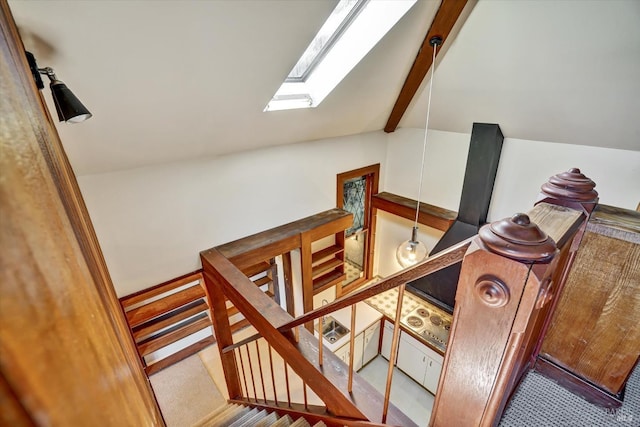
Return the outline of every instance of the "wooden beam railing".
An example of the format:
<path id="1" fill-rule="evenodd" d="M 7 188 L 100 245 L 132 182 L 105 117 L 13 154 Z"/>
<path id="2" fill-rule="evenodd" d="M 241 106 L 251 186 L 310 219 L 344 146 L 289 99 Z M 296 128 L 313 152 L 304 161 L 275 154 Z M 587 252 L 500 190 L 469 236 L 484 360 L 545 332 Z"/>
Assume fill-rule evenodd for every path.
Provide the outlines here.
<path id="1" fill-rule="evenodd" d="M 355 421 L 370 422 L 372 426 L 381 419 L 381 408 L 388 408 L 386 420 L 392 425 L 415 426 L 415 423 L 391 405 L 369 384 L 352 373 L 346 376 L 343 362 L 331 352 L 325 351 L 319 361 L 322 345 L 314 335 L 302 327 L 303 321 L 296 327 L 289 327 L 282 331 L 277 329 L 295 320 L 272 300 L 259 291 L 234 264 L 214 248 L 201 253 L 207 294 L 212 301 L 214 317 L 213 322 L 220 350 L 221 359 L 231 400 L 260 401 L 273 403 L 277 399 L 248 391 L 263 389 L 263 384 L 253 382 L 264 377 L 255 361 L 251 367 L 248 359 L 240 359 L 239 355 L 263 340 L 284 360 L 285 364 L 303 380 L 306 406 L 307 387 L 322 400 L 328 413 L 340 419 L 341 425 L 358 425 Z M 235 344 L 228 329 L 228 318 L 225 313 L 216 313 L 225 297 L 233 303 L 259 333 Z M 353 361 L 348 369 L 352 371 Z M 362 294 L 361 299 L 367 298 Z"/>
<path id="2" fill-rule="evenodd" d="M 194 343 L 182 348 L 173 349 L 171 345 L 186 337 L 210 327 L 209 307 L 206 300 L 202 275 L 200 271 L 196 271 L 121 298 L 119 300 L 146 373 L 151 375 L 199 351 L 215 342 L 213 335 L 209 333 Z M 153 353 L 161 349 L 170 354 L 158 360 L 153 357 Z"/>
<path id="3" fill-rule="evenodd" d="M 259 291 L 233 263 L 214 248 L 201 253 L 207 292 L 214 310 L 214 324 L 231 399 L 242 399 L 249 391 L 246 378 L 242 387 L 237 355 L 262 337 L 304 381 L 305 407 L 307 386 L 325 402 L 327 413 L 345 424 L 375 422 L 407 426 L 416 425 L 393 407 L 388 411 L 393 365 L 389 367 L 385 400 L 376 400 L 377 393 L 353 373 L 353 360 L 349 364 L 349 371 L 345 371 L 343 362 L 332 353 L 322 351 L 322 335 L 315 336 L 302 326 L 311 323 L 339 309 L 351 307 L 353 316 L 356 303 L 396 287 L 401 296 L 406 283 L 462 261 L 462 268 L 456 296 L 456 304 L 442 372 L 430 422 L 431 426 L 488 426 L 497 424 L 508 400 L 525 371 L 532 366 L 553 309 L 553 303 L 574 257 L 570 254 L 577 248 L 586 214 L 570 203 L 562 203 L 547 199 L 541 200 L 528 214 L 521 214 L 484 226 L 477 235 L 429 258 L 421 263 L 294 319 L 278 305 Z M 216 315 L 217 307 L 225 297 L 232 301 L 259 333 L 237 343 L 233 342 L 224 313 Z M 392 345 L 392 361 L 398 350 L 402 298 L 399 297 Z M 267 396 L 253 394 L 253 400 L 274 404 Z"/>
<path id="4" fill-rule="evenodd" d="M 336 393 L 336 389 L 330 380 L 311 363 L 304 353 L 317 350 L 317 346 L 311 345 L 316 339 L 304 329 L 297 332 L 297 340 L 290 334 L 286 335 L 279 332 L 277 328 L 290 321 L 291 317 L 272 300 L 268 298 L 258 289 L 226 258 L 214 249 L 210 249 L 202 258 L 206 287 L 211 298 L 223 300 L 226 295 L 262 336 L 268 339 L 269 343 L 278 354 L 285 355 L 288 364 L 325 403 L 327 408 L 334 416 L 352 419 L 367 420 L 366 416 L 361 412 L 355 404 L 342 393 Z M 230 395 L 234 398 L 243 396 L 236 362 L 233 353 L 221 353 L 225 375 Z M 214 316 L 214 327 L 222 348 L 233 344 L 231 337 L 223 332 L 226 328 L 224 316 Z"/>
<path id="5" fill-rule="evenodd" d="M 590 210 L 597 201 L 597 193 L 593 191 L 594 183 L 584 176 L 575 178 L 580 171 L 571 169 L 571 179 L 561 179 L 565 174 L 557 175 L 544 185 L 538 203 L 527 215 L 521 214 L 484 226 L 473 240 L 464 260 L 457 289 L 453 323 L 429 426 L 494 426 L 498 424 L 508 400 L 526 371 L 533 367 L 557 300 L 582 237 L 582 231 Z"/>
<path id="6" fill-rule="evenodd" d="M 352 306 L 371 297 L 402 285 L 435 272 L 462 261 L 464 255 L 472 241 L 471 237 L 439 253 L 428 258 L 409 269 L 403 270 L 378 282 L 371 284 L 300 316 L 278 327 L 279 332 L 285 333 L 296 327 L 319 319 L 341 309 Z M 228 352 L 263 337 L 259 332 L 227 347 L 223 351 Z"/>
<path id="7" fill-rule="evenodd" d="M 278 329 L 283 332 L 297 326 L 320 318 L 340 309 L 351 306 L 378 294 L 400 286 L 409 282 L 440 270 L 456 263 L 461 262 L 471 242 L 471 239 L 467 239 L 433 256 L 429 257 L 423 261 L 408 269 L 403 270 L 376 283 L 371 284 L 338 299 L 331 303 L 308 312 L 285 324 L 281 325 Z"/>

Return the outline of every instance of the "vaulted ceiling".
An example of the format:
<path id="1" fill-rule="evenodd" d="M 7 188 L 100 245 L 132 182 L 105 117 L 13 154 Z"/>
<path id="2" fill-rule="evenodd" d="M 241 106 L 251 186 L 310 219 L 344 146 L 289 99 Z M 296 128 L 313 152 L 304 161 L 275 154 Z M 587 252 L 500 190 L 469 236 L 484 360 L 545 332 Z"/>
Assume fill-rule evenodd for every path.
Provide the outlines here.
<path id="1" fill-rule="evenodd" d="M 88 174 L 202 157 L 383 129 L 402 86 L 441 2 L 420 0 L 317 108 L 263 113 L 264 107 L 334 6 L 335 0 L 155 1 L 9 1 L 27 49 L 35 53 L 39 67 L 49 66 L 86 104 L 95 116 L 80 125 L 59 124 L 58 128 L 76 174 Z M 634 0 L 588 1 L 515 1 L 481 0 L 470 9 L 457 35 L 446 42 L 436 68 L 430 128 L 469 133 L 473 122 L 499 123 L 506 137 L 636 150 L 640 148 L 640 3 Z M 424 82 L 398 126 L 424 128 L 427 90 Z M 45 88 L 45 97 L 53 112 L 50 96 Z"/>

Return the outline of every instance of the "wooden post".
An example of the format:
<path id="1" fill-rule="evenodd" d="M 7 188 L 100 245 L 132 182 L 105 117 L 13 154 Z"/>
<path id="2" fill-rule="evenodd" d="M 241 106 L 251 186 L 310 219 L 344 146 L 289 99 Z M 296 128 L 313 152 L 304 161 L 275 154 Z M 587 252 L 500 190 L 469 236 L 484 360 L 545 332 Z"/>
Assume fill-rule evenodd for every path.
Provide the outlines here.
<path id="1" fill-rule="evenodd" d="M 474 240 L 464 259 L 457 293 L 453 324 L 430 425 L 435 426 L 494 426 L 499 420 L 507 400 L 519 377 L 521 366 L 528 361 L 528 343 L 533 332 L 531 326 L 534 322 L 536 311 L 546 304 L 557 249 L 554 241 L 524 214 L 517 214 L 510 218 L 484 226 Z"/>
<path id="2" fill-rule="evenodd" d="M 242 389 L 240 381 L 239 373 L 234 352 L 223 353 L 224 348 L 233 344 L 233 339 L 225 302 L 225 296 L 221 287 L 222 285 L 216 282 L 215 278 L 205 270 L 203 272 L 206 293 L 209 302 L 212 315 L 212 321 L 222 364 L 229 397 L 231 399 L 242 397 Z"/>
<path id="3" fill-rule="evenodd" d="M 0 0 L 0 141 L 2 145 L 0 162 L 0 425 L 49 425 L 156 426 L 165 425 L 139 359 L 74 174 L 63 147 L 28 65 L 24 48 L 7 2 Z"/>
<path id="4" fill-rule="evenodd" d="M 550 177 L 548 182 L 542 185 L 537 204 L 544 202 L 552 204 L 564 206 L 574 209 L 583 211 L 588 215 L 592 212 L 598 202 L 598 194 L 595 190 L 596 183 L 586 176 L 577 168 L 571 168 L 566 172 L 560 173 Z"/>
<path id="5" fill-rule="evenodd" d="M 313 310 L 313 298 L 314 294 L 312 272 L 312 249 L 311 245 L 312 243 L 310 233 L 301 233 L 300 239 L 301 243 L 300 253 L 301 259 L 302 283 L 303 305 L 303 314 Z M 304 325 L 310 333 L 313 333 L 313 322 L 308 322 Z"/>
<path id="6" fill-rule="evenodd" d="M 558 283 L 559 293 L 544 327 L 545 336 L 537 350 L 536 370 L 590 402 L 605 407 L 620 407 L 624 397 L 623 388 L 633 367 L 637 363 L 640 334 L 636 333 L 639 313 L 637 301 L 639 276 L 633 267 L 640 264 L 640 232 L 640 218 L 635 212 L 598 204 L 598 194 L 594 189 L 595 183 L 581 173 L 580 169 L 572 169 L 564 173 L 553 176 L 542 188 L 539 200 L 581 210 L 588 217 L 574 239 L 568 262 Z"/>
<path id="7" fill-rule="evenodd" d="M 561 296 L 570 270 L 574 262 L 576 254 L 588 225 L 586 220 L 594 209 L 598 202 L 598 194 L 595 190 L 596 183 L 586 176 L 577 168 L 572 168 L 567 171 L 550 177 L 547 183 L 543 184 L 536 205 L 543 203 L 563 206 L 583 212 L 585 219 L 579 229 L 575 234 L 571 242 L 561 249 L 560 260 L 561 267 L 555 273 L 553 279 L 556 295 Z M 560 298 L 554 298 L 546 308 L 545 319 L 541 326 L 540 338 L 532 355 L 533 359 L 537 358 L 542 345 L 543 339 L 546 334 L 551 322 L 551 315 L 555 310 Z M 559 248 L 564 246 L 564 242 L 556 242 Z"/>

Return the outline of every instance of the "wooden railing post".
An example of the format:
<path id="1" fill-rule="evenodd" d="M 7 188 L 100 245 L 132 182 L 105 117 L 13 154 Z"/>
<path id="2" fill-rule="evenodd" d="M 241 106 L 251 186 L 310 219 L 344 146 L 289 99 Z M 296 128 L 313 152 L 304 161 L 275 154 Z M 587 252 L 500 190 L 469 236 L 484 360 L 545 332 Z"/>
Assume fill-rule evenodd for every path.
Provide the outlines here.
<path id="1" fill-rule="evenodd" d="M 224 294 L 220 283 L 213 277 L 205 271 L 203 273 L 206 293 L 210 304 L 212 315 L 212 321 L 223 368 L 226 383 L 229 396 L 230 399 L 241 397 L 242 391 L 238 369 L 234 352 L 222 352 L 224 348 L 233 344 L 233 339 L 226 306 Z"/>
<path id="2" fill-rule="evenodd" d="M 317 360 L 317 339 L 305 329 L 296 328 L 296 340 L 291 332 L 282 333 L 276 328 L 292 320 L 290 316 L 270 298 L 266 297 L 244 274 L 216 249 L 212 248 L 201 255 L 205 280 L 214 311 L 214 325 L 217 337 L 230 396 L 232 391 L 241 397 L 240 381 L 232 351 L 223 351 L 227 347 L 234 347 L 225 310 L 219 310 L 223 307 L 225 295 L 243 314 L 261 336 L 265 338 L 277 353 L 284 357 L 289 367 L 301 377 L 306 385 L 323 400 L 329 412 L 335 416 L 356 420 L 367 420 L 366 416 L 362 413 L 350 397 L 345 396 L 334 384 L 337 379 L 324 376 L 329 370 L 325 363 L 322 372 L 310 361 Z M 337 357 L 332 355 L 330 362 L 338 362 Z"/>
<path id="3" fill-rule="evenodd" d="M 523 366 L 529 362 L 530 345 L 537 313 L 549 300 L 551 280 L 557 249 L 554 241 L 524 214 L 517 214 L 510 218 L 484 226 L 469 248 L 463 262 L 456 298 L 454 317 L 446 356 L 431 419 L 430 426 L 488 426 L 497 424 L 510 394 L 519 378 Z"/>
<path id="4" fill-rule="evenodd" d="M 586 176 L 577 168 L 572 168 L 567 171 L 550 177 L 547 183 L 543 184 L 536 205 L 544 203 L 567 207 L 582 212 L 588 218 L 596 206 L 599 200 L 598 193 L 595 189 L 596 183 Z M 585 220 L 573 236 L 572 241 L 567 243 L 560 254 L 561 260 L 561 266 L 554 275 L 553 279 L 556 295 L 561 296 L 570 270 L 574 262 L 579 247 L 587 227 L 588 220 Z M 540 332 L 541 338 L 545 336 L 550 325 L 551 319 L 560 298 L 554 298 L 546 308 L 545 319 L 542 323 Z M 534 359 L 539 355 L 543 340 L 540 339 L 532 355 Z M 563 242 L 556 242 L 560 248 Z"/>
<path id="5" fill-rule="evenodd" d="M 587 215 L 590 214 L 598 203 L 598 194 L 595 190 L 596 183 L 582 173 L 580 169 L 576 168 L 571 168 L 566 172 L 560 173 L 550 177 L 547 183 L 543 184 L 536 204 L 543 202 L 567 207 L 578 210 L 584 211 Z"/>

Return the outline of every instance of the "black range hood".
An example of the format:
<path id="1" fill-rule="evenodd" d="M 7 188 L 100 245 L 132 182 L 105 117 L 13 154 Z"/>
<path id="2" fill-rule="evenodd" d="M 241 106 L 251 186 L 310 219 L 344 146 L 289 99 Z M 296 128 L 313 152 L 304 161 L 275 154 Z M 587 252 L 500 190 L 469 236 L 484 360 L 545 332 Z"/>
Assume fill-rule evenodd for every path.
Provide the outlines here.
<path id="1" fill-rule="evenodd" d="M 477 234 L 480 227 L 485 224 L 488 212 L 504 138 L 498 124 L 492 124 L 474 123 L 472 131 L 458 216 L 452 225 L 433 248 L 429 255 L 433 255 L 451 246 Z M 407 283 L 407 290 L 452 314 L 461 267 L 461 262 L 414 281 Z"/>

